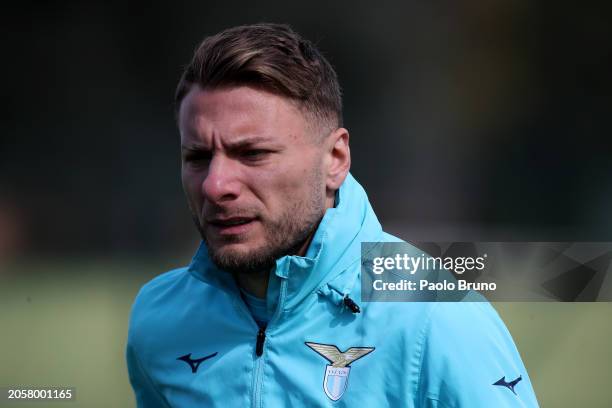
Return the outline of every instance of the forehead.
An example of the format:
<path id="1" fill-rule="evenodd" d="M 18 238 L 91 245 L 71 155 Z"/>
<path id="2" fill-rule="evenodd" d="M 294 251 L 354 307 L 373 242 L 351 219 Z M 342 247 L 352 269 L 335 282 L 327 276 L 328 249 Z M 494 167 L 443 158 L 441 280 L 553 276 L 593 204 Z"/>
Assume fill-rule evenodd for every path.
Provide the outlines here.
<path id="1" fill-rule="evenodd" d="M 179 112 L 179 127 L 182 140 L 195 138 L 205 141 L 213 136 L 226 140 L 251 136 L 277 138 L 289 135 L 297 136 L 303 134 L 305 129 L 305 118 L 296 105 L 287 99 L 269 92 L 245 86 L 211 89 L 203 89 L 195 85 L 186 96 L 181 104 Z"/>

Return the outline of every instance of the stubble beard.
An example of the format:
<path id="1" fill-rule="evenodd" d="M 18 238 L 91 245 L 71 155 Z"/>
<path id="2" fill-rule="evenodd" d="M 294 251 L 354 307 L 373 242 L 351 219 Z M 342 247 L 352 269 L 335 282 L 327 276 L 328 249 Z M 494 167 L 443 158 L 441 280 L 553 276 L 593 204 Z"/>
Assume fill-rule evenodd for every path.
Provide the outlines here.
<path id="1" fill-rule="evenodd" d="M 325 207 L 324 184 L 311 174 L 307 181 L 311 187 L 310 196 L 308 200 L 293 199 L 292 205 L 288 206 L 277 220 L 259 219 L 264 230 L 264 245 L 247 251 L 239 251 L 211 245 L 197 216 L 193 215 L 194 222 L 207 247 L 209 257 L 218 268 L 232 274 L 259 274 L 269 272 L 275 265 L 277 259 L 287 255 L 292 255 L 297 253 L 316 230 L 324 214 Z M 240 242 L 240 237 L 237 237 L 236 242 Z"/>

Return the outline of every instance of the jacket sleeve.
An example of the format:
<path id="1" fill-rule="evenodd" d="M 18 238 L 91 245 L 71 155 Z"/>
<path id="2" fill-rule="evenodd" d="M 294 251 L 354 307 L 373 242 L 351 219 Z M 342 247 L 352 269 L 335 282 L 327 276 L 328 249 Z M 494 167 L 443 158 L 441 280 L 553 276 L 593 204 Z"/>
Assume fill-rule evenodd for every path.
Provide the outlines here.
<path id="1" fill-rule="evenodd" d="M 509 332 L 492 306 L 487 301 L 459 303 L 455 302 L 435 303 L 428 321 L 419 337 L 421 369 L 419 380 L 419 398 L 421 407 L 456 408 L 493 408 L 538 407 L 538 403 L 527 372 Z"/>
<path id="2" fill-rule="evenodd" d="M 138 319 L 138 313 L 135 301 L 130 318 L 130 325 L 128 331 L 126 351 L 126 357 L 129 379 L 135 395 L 137 408 L 151 407 L 153 408 L 162 407 L 166 408 L 170 406 L 152 380 L 141 360 L 138 354 L 138 336 L 144 335 L 138 331 L 139 325 L 135 323 Z"/>
<path id="3" fill-rule="evenodd" d="M 131 345 L 128 343 L 126 352 L 126 356 L 129 378 L 132 388 L 133 388 L 136 400 L 136 404 L 138 408 L 145 407 L 170 407 L 164 400 L 159 392 L 156 388 L 147 374 L 142 367 Z"/>

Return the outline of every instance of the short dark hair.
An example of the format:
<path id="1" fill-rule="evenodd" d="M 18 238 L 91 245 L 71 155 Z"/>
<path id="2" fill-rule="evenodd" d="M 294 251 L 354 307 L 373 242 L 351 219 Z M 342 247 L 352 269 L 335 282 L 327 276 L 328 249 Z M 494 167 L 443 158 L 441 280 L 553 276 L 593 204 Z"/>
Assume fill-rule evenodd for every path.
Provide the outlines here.
<path id="1" fill-rule="evenodd" d="M 302 108 L 325 126 L 342 127 L 342 103 L 341 92 L 336 73 L 331 65 L 313 44 L 296 33 L 290 26 L 283 24 L 261 23 L 230 28 L 204 39 L 197 48 L 191 61 L 185 68 L 177 87 L 175 95 L 175 113 L 178 113 L 182 101 L 193 85 L 198 85 L 204 89 L 231 86 L 250 85 L 286 97 L 296 102 Z"/>

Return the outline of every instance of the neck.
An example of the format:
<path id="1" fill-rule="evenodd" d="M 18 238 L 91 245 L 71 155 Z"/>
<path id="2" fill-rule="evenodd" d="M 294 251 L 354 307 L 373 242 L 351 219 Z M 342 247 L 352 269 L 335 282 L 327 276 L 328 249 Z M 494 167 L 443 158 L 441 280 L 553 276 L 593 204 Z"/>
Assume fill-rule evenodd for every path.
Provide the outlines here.
<path id="1" fill-rule="evenodd" d="M 266 296 L 269 276 L 269 271 L 262 272 L 253 274 L 236 274 L 235 278 L 237 285 L 247 292 L 259 298 L 265 298 Z"/>

